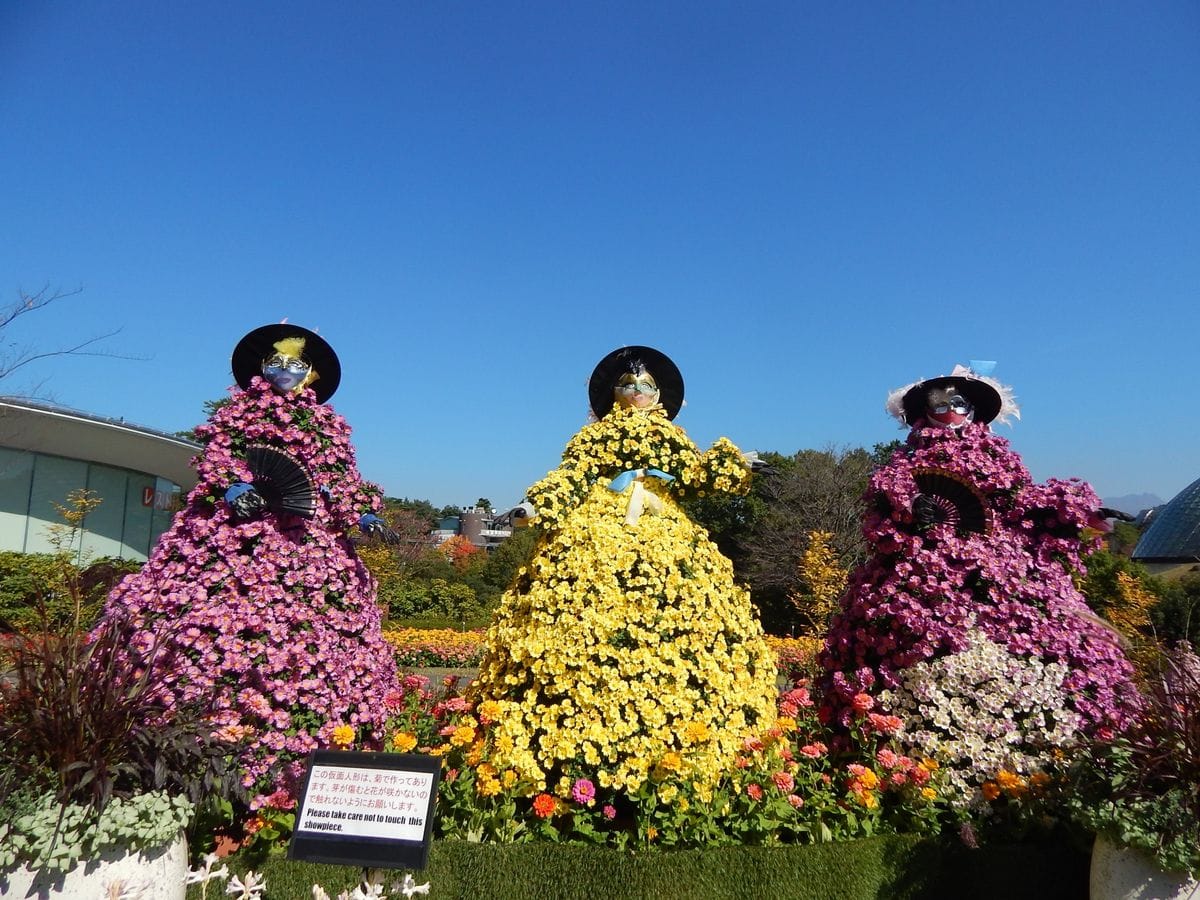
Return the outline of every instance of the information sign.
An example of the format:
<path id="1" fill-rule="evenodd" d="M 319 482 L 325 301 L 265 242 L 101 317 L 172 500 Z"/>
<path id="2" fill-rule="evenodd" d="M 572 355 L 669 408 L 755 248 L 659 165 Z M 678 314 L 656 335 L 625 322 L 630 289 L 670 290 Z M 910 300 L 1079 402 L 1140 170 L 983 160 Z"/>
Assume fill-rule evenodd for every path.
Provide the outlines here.
<path id="1" fill-rule="evenodd" d="M 287 857 L 293 859 L 376 868 L 424 869 L 427 861 L 441 763 L 437 756 L 320 750 L 311 753 L 297 808 L 295 826 Z"/>

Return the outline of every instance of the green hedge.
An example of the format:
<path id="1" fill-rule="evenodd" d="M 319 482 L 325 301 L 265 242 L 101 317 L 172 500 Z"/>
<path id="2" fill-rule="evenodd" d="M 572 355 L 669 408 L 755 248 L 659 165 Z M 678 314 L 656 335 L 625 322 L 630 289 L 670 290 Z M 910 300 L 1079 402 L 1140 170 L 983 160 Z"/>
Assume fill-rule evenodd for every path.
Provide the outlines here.
<path id="1" fill-rule="evenodd" d="M 1019 897 L 1087 898 L 1089 852 L 1061 840 L 989 846 L 974 850 L 907 836 L 891 836 L 822 845 L 777 847 L 728 847 L 705 850 L 634 854 L 576 844 L 560 845 L 541 843 L 500 845 L 442 841 L 432 845 L 429 866 L 417 879 L 430 882 L 429 900 L 500 898 L 516 900 L 710 900 L 757 900 L 777 897 L 792 900 L 865 900 L 872 898 L 911 900 L 1005 899 Z M 267 878 L 266 900 L 300 900 L 311 896 L 311 885 L 318 882 L 333 896 L 357 883 L 359 873 L 351 868 L 294 862 L 273 857 L 260 869 Z M 219 897 L 224 886 L 212 885 L 208 896 Z M 189 900 L 202 896 L 195 886 L 188 893 Z"/>

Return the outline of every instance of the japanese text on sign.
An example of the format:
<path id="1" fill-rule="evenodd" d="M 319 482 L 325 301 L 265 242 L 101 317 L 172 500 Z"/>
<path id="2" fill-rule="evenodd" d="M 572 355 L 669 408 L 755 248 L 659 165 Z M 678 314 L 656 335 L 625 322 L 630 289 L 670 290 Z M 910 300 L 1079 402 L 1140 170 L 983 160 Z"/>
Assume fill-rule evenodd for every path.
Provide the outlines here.
<path id="1" fill-rule="evenodd" d="M 313 765 L 303 806 L 298 817 L 296 830 L 317 833 L 375 837 L 418 842 L 423 840 L 430 794 L 433 788 L 432 773 L 338 766 Z"/>

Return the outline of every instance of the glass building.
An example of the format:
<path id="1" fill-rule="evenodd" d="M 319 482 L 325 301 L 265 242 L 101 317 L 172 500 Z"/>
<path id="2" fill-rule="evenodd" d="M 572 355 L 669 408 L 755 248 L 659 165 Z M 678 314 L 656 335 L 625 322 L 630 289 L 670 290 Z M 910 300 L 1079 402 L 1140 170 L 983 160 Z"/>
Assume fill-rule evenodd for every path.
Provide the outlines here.
<path id="1" fill-rule="evenodd" d="M 1133 559 L 1145 564 L 1155 573 L 1169 568 L 1200 563 L 1200 480 L 1196 480 L 1174 497 L 1168 504 L 1155 514 L 1132 554 Z"/>
<path id="2" fill-rule="evenodd" d="M 144 561 L 161 533 L 168 527 L 183 495 L 197 481 L 190 462 L 201 448 L 188 440 L 129 424 L 17 398 L 0 398 L 0 550 L 35 553 L 51 551 L 49 526 L 63 522 L 57 506 L 67 505 L 70 492 L 86 487 L 100 497 L 101 503 L 85 520 L 81 535 L 74 548 L 82 558 L 116 557 Z"/>

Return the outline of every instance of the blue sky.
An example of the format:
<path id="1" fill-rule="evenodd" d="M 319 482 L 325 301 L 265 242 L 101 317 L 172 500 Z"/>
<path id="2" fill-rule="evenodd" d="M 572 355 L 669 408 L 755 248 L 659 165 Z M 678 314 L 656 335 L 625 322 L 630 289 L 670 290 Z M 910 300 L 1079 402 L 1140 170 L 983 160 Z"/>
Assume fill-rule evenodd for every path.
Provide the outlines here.
<path id="1" fill-rule="evenodd" d="M 1037 478 L 1083 476 L 1105 497 L 1150 490 L 1166 500 L 1200 475 L 1200 418 L 1194 412 L 1200 261 L 1200 10 L 1194 2 L 851 3 L 161 3 L 10 0 L 0 6 L 0 302 L 47 285 L 83 293 L 13 323 L 4 339 L 49 348 L 120 328 L 103 346 L 130 359 L 57 357 L 0 383 L 9 394 L 32 388 L 63 405 L 171 431 L 190 427 L 231 382 L 228 354 L 244 331 L 283 318 L 321 331 L 341 355 L 344 381 L 332 402 L 353 426 L 361 470 L 391 493 L 444 503 L 513 502 L 550 467 L 586 416 L 585 382 L 596 360 L 620 344 L 652 344 L 672 356 L 685 374 L 688 404 L 677 420 L 702 445 L 725 433 L 745 449 L 777 450 L 875 444 L 904 434 L 882 411 L 888 390 L 971 359 L 997 359 L 996 375 L 1015 388 L 1025 418 L 1005 433 Z"/>

